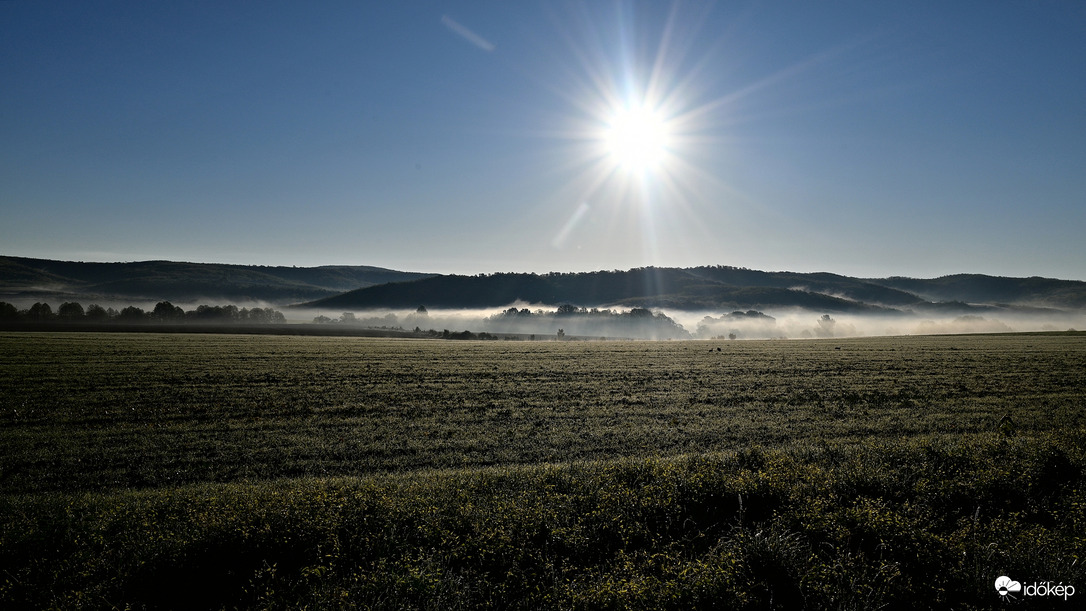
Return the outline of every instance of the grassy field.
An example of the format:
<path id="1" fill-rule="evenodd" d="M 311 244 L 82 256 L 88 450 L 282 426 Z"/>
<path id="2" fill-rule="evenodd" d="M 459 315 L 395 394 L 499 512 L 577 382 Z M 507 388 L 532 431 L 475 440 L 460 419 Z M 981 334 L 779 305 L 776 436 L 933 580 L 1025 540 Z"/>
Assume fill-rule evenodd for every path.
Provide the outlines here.
<path id="1" fill-rule="evenodd" d="M 948 336 L 764 342 L 460 342 L 314 337 L 174 334 L 0 333 L 0 606 L 7 608 L 831 608 L 990 608 L 1076 604 L 1053 596 L 1002 600 L 991 584 L 1002 574 L 1023 582 L 1072 583 L 1086 601 L 1086 487 L 1086 335 Z"/>

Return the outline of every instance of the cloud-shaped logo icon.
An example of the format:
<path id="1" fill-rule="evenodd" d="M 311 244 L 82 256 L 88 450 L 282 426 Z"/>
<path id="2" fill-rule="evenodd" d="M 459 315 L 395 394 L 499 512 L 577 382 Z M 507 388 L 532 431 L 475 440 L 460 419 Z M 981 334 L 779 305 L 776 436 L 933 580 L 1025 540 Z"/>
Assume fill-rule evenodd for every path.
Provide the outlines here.
<path id="1" fill-rule="evenodd" d="M 1012 592 L 1019 592 L 1023 589 L 1020 583 L 1012 580 L 1006 576 L 1000 576 L 995 581 L 995 588 L 1001 596 L 1006 596 Z"/>

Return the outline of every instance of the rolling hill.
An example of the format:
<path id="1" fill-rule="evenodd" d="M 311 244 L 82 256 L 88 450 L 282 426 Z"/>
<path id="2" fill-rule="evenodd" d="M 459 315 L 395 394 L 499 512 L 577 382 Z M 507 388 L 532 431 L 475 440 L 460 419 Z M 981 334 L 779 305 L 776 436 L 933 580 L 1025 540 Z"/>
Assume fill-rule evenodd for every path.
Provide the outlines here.
<path id="1" fill-rule="evenodd" d="M 905 311 L 971 312 L 992 309 L 1086 309 L 1086 282 L 1033 278 L 1008 278 L 979 275 L 963 275 L 932 279 L 861 279 L 827 273 L 768 272 L 724 266 L 686 268 L 640 268 L 631 270 L 549 274 L 509 273 L 470 276 L 444 275 L 367 287 L 300 305 L 310 307 L 350 310 L 426 307 L 455 308 L 502 307 L 513 303 L 572 304 L 584 307 L 659 307 L 687 310 L 733 310 L 796 307 L 829 312 L 886 313 Z"/>
<path id="2" fill-rule="evenodd" d="M 120 263 L 89 263 L 0 256 L 0 299 L 17 300 L 48 300 L 146 302 L 165 300 L 187 302 L 198 300 L 222 301 L 235 303 L 262 302 L 279 305 L 331 296 L 362 287 L 427 278 L 431 274 L 403 272 L 368 266 L 278 267 L 155 261 Z"/>
<path id="3" fill-rule="evenodd" d="M 957 301 L 971 303 L 1004 304 L 1045 308 L 1086 309 L 1086 293 L 1083 282 L 1037 277 L 1019 278 L 1001 277 L 973 274 L 955 274 L 932 279 L 918 279 L 895 277 L 871 281 L 886 287 L 911 293 L 929 301 L 938 302 Z"/>
<path id="4" fill-rule="evenodd" d="M 124 263 L 87 263 L 0 256 L 0 301 L 111 301 L 133 303 L 167 300 L 184 303 L 215 301 L 241 304 L 254 302 L 345 311 L 416 308 L 499 308 L 518 303 L 555 305 L 570 304 L 582 307 L 659 308 L 682 310 L 759 310 L 795 307 L 832 313 L 980 313 L 993 310 L 1040 311 L 1086 311 L 1086 282 L 1035 277 L 1017 278 L 962 274 L 930 279 L 903 278 L 865 279 L 827 273 L 770 272 L 727 266 L 705 266 L 689 268 L 644 268 L 576 273 L 500 273 L 469 276 L 404 272 L 369 266 L 276 267 L 155 261 Z"/>

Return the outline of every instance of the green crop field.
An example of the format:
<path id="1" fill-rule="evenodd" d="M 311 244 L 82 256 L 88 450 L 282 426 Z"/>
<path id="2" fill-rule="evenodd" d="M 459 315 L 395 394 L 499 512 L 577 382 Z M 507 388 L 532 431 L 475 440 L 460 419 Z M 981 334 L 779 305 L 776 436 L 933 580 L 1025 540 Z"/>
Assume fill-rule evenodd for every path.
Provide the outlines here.
<path id="1" fill-rule="evenodd" d="M 463 341 L 284 336 L 123 333 L 0 333 L 0 608 L 632 608 L 717 609 L 1001 608 L 1008 604 L 1073 606 L 1086 599 L 1086 334 L 906 337 L 794 341 L 577 342 Z M 998 576 L 1079 588 L 1072 596 L 1002 598 L 991 585 Z"/>

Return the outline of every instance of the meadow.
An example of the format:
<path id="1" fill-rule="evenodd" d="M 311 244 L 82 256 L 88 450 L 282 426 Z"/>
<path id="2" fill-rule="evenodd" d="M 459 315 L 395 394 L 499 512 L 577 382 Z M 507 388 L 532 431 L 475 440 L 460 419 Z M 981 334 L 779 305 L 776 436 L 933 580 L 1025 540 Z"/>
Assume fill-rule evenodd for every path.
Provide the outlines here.
<path id="1" fill-rule="evenodd" d="M 1086 334 L 1035 334 L 778 341 L 589 342 L 461 341 L 325 337 L 132 333 L 0 333 L 0 606 L 7 608 L 619 608 L 730 609 L 988 608 L 1075 605 L 1056 596 L 1002 598 L 991 584 L 1002 574 L 1026 583 L 1074 584 L 1086 598 L 1086 487 Z"/>

